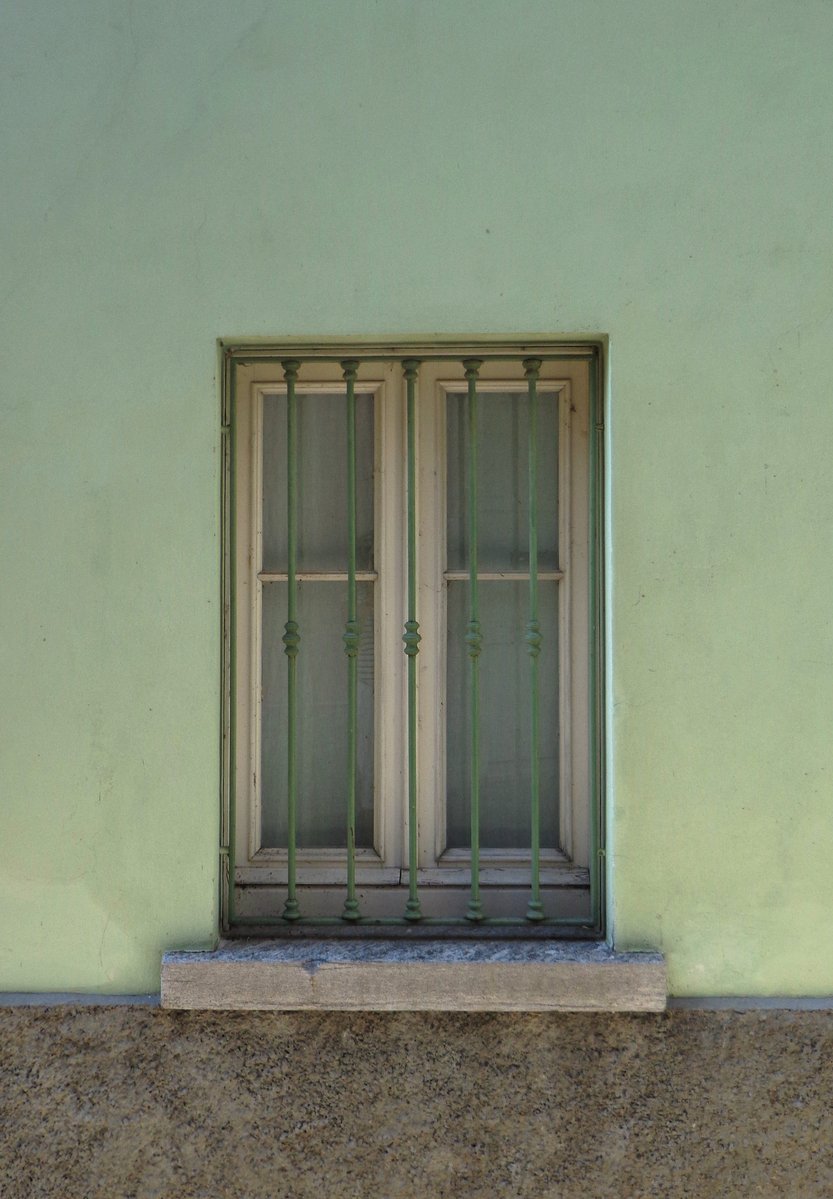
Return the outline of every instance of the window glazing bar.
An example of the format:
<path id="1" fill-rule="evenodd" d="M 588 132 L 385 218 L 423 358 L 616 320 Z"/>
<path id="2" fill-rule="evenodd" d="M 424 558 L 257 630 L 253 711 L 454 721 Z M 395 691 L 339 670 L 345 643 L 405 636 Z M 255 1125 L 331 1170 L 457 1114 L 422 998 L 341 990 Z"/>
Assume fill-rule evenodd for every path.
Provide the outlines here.
<path id="1" fill-rule="evenodd" d="M 345 571 L 333 571 L 329 572 L 317 571 L 296 571 L 295 579 L 299 582 L 346 582 L 349 573 Z M 258 580 L 263 583 L 277 582 L 282 583 L 286 582 L 288 577 L 286 572 L 274 572 L 260 571 L 257 576 Z M 356 571 L 356 582 L 375 582 L 378 577 L 377 571 Z"/>
<path id="2" fill-rule="evenodd" d="M 521 582 L 528 581 L 530 576 L 528 571 L 478 571 L 478 581 L 500 581 L 505 580 Z M 552 581 L 559 582 L 563 577 L 563 572 L 556 570 L 543 571 L 539 570 L 537 574 L 538 581 Z M 469 577 L 468 570 L 462 571 L 453 570 L 445 571 L 443 577 L 445 581 L 466 581 Z"/>
<path id="3" fill-rule="evenodd" d="M 297 814 L 297 656 L 299 651 L 300 637 L 297 619 L 297 581 L 296 577 L 298 520 L 297 507 L 298 490 L 297 477 L 297 407 L 296 384 L 300 363 L 298 359 L 286 359 L 282 363 L 287 389 L 287 618 L 283 640 L 288 665 L 287 680 L 287 894 L 282 917 L 289 922 L 297 921 L 300 917 L 296 886 Z"/>
<path id="4" fill-rule="evenodd" d="M 344 921 L 357 921 L 361 915 L 356 895 L 356 812 L 358 718 L 358 655 L 360 639 L 360 630 L 357 618 L 357 589 L 356 572 L 357 552 L 356 537 L 357 515 L 356 480 L 356 409 L 355 384 L 359 363 L 354 359 L 347 359 L 341 363 L 347 390 L 347 487 L 348 583 L 347 620 L 343 639 L 348 661 L 348 704 L 347 725 L 348 747 L 347 782 L 347 894 L 342 915 Z"/>
<path id="5" fill-rule="evenodd" d="M 540 886 L 540 782 L 539 749 L 540 722 L 539 711 L 539 658 L 542 640 L 538 611 L 538 456 L 537 438 L 538 406 L 537 385 L 541 364 L 541 359 L 529 358 L 522 362 L 528 385 L 528 501 L 529 573 L 529 616 L 525 637 L 530 663 L 530 807 L 531 832 L 530 895 L 526 913 L 526 920 L 541 921 L 544 917 Z"/>
<path id="6" fill-rule="evenodd" d="M 482 920 L 484 915 L 480 895 L 479 869 L 480 832 L 479 756 L 479 659 L 482 643 L 478 598 L 477 507 L 477 378 L 483 359 L 472 358 L 462 361 L 468 386 L 467 401 L 468 445 L 468 514 L 469 620 L 465 636 L 470 662 L 470 833 L 471 874 L 470 897 L 466 913 L 466 920 L 477 922 Z"/>
<path id="7" fill-rule="evenodd" d="M 417 778 L 417 727 L 416 658 L 420 644 L 419 624 L 416 618 L 416 527 L 415 504 L 416 471 L 415 462 L 415 389 L 419 363 L 416 359 L 408 359 L 402 363 L 406 386 L 407 490 L 407 616 L 403 638 L 405 653 L 407 657 L 408 751 L 408 878 L 409 892 L 405 910 L 405 920 L 418 921 L 423 917 L 417 887 L 418 853 Z"/>

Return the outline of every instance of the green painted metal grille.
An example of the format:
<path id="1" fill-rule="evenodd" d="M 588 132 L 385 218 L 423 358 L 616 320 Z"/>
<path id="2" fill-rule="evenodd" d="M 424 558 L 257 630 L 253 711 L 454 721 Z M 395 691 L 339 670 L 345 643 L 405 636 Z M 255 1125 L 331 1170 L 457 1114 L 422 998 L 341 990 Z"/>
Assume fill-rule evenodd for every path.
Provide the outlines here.
<path id="1" fill-rule="evenodd" d="M 417 664 L 422 638 L 417 608 L 417 532 L 416 411 L 421 359 L 403 356 L 399 359 L 405 391 L 405 487 L 407 583 L 403 641 L 407 675 L 407 869 L 407 898 L 403 915 L 373 918 L 362 915 L 357 888 L 358 679 L 362 632 L 358 606 L 356 378 L 364 358 L 341 358 L 346 426 L 346 524 L 347 570 L 343 644 L 347 660 L 347 744 L 344 810 L 346 881 L 342 910 L 326 917 L 304 915 L 303 888 L 298 885 L 298 783 L 299 657 L 305 650 L 305 631 L 299 620 L 299 514 L 305 499 L 299 493 L 299 399 L 297 385 L 302 358 L 279 358 L 286 389 L 285 621 L 282 639 L 286 667 L 285 770 L 286 897 L 278 925 L 351 926 L 376 924 L 405 927 L 451 925 L 485 927 L 525 924 L 528 929 L 579 924 L 599 932 L 602 916 L 602 860 L 600 712 L 601 630 L 600 546 L 601 536 L 601 425 L 599 391 L 600 352 L 591 353 L 590 439 L 591 673 L 590 713 L 594 802 L 591 816 L 590 881 L 591 920 L 577 921 L 548 915 L 541 883 L 541 749 L 540 660 L 544 639 L 539 609 L 539 380 L 545 357 L 512 357 L 525 384 L 528 581 L 526 622 L 521 634 L 528 658 L 529 766 L 529 881 L 525 917 L 518 919 L 489 915 L 488 890 L 481 887 L 481 655 L 490 648 L 481 623 L 478 508 L 480 375 L 485 358 L 471 356 L 458 360 L 465 377 L 465 485 L 467 621 L 460 633 L 468 659 L 468 712 L 469 896 L 464 918 L 426 918 L 419 886 L 418 839 L 419 818 Z M 235 912 L 233 877 L 234 847 L 234 789 L 231 785 L 224 851 L 228 868 L 225 904 L 229 926 L 269 923 L 262 917 L 244 917 Z M 234 367 L 247 359 L 238 350 L 227 354 L 227 403 L 234 410 Z M 225 487 L 228 503 L 233 506 L 235 481 L 232 466 Z M 233 521 L 229 520 L 227 537 L 233 541 Z M 229 653 L 229 669 L 234 670 L 234 650 Z M 230 604 L 235 602 L 232 586 L 228 586 Z M 228 733 L 233 746 L 233 719 Z M 233 445 L 227 456 L 233 464 Z"/>

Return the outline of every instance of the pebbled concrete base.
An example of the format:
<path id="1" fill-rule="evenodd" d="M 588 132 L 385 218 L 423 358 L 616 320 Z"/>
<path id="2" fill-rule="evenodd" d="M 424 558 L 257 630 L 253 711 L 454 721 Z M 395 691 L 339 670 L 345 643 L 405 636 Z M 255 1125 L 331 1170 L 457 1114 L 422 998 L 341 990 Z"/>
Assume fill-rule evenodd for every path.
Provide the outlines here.
<path id="1" fill-rule="evenodd" d="M 833 1194 L 833 1012 L 697 1012 L 674 1010 L 658 1015 L 516 1014 L 366 1014 L 184 1013 L 145 1008 L 0 1009 L 0 1195 L 5 1199 L 262 1199 L 595 1199 L 640 1197 L 812 1199 Z"/>

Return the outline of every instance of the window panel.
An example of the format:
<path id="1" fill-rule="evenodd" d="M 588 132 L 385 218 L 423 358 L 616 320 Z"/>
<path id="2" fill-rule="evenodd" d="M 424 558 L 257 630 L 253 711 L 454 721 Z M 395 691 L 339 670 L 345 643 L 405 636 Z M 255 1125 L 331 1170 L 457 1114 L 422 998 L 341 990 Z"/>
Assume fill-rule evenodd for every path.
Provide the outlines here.
<path id="1" fill-rule="evenodd" d="M 346 571 L 348 555 L 346 512 L 347 476 L 347 442 L 344 392 L 306 392 L 298 388 L 298 481 L 299 495 L 297 569 L 301 571 Z M 263 399 L 263 570 L 283 573 L 287 567 L 286 426 L 286 394 L 266 394 Z M 357 570 L 373 570 L 373 395 L 360 393 L 356 395 L 357 497 Z"/>
<path id="2" fill-rule="evenodd" d="M 298 584 L 298 622 L 302 637 L 297 662 L 298 729 L 297 736 L 298 790 L 298 848 L 346 847 L 347 727 L 347 661 L 342 640 L 347 596 L 347 582 L 303 582 Z M 286 660 L 282 639 L 287 609 L 287 584 L 273 581 L 264 587 L 262 604 L 261 753 L 261 833 L 263 847 L 286 846 L 287 796 L 286 741 L 287 699 Z M 374 652 L 373 583 L 359 583 L 356 590 L 361 637 L 358 662 L 358 758 L 356 842 L 358 847 L 373 847 L 374 705 Z"/>
<path id="3" fill-rule="evenodd" d="M 528 611 L 528 583 L 505 580 L 479 583 L 480 618 L 483 643 L 480 658 L 480 840 L 483 848 L 528 850 L 530 843 L 530 662 L 524 638 Z M 464 639 L 468 620 L 468 583 L 448 582 L 447 629 L 446 766 L 446 848 L 463 849 L 470 847 L 469 809 L 471 769 L 469 733 L 471 716 L 468 652 Z M 559 821 L 558 700 L 558 583 L 539 582 L 539 613 L 542 641 L 539 663 L 541 752 L 539 756 L 541 809 L 541 846 L 557 849 Z"/>
<path id="4" fill-rule="evenodd" d="M 480 571 L 523 571 L 529 569 L 528 402 L 526 392 L 483 390 L 478 396 L 478 554 Z M 446 397 L 447 472 L 447 561 L 449 571 L 466 569 L 468 560 L 467 475 L 468 441 L 466 393 L 450 390 Z M 539 570 L 557 569 L 558 497 L 558 409 L 556 392 L 540 389 L 538 399 L 538 460 Z"/>

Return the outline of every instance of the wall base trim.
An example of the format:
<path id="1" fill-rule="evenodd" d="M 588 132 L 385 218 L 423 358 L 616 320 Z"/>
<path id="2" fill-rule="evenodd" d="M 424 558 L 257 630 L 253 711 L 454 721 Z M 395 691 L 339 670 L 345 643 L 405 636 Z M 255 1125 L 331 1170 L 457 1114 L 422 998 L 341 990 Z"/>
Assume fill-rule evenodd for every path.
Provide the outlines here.
<path id="1" fill-rule="evenodd" d="M 784 1010 L 811 1011 L 824 1011 L 833 1010 L 833 996 L 801 996 L 797 997 L 783 996 L 669 996 L 667 1002 L 668 1009 L 720 1011 Z"/>
<path id="2" fill-rule="evenodd" d="M 88 992 L 0 992 L 0 1007 L 42 1007 L 67 1006 L 159 1006 L 161 997 L 157 994 L 103 994 Z"/>

